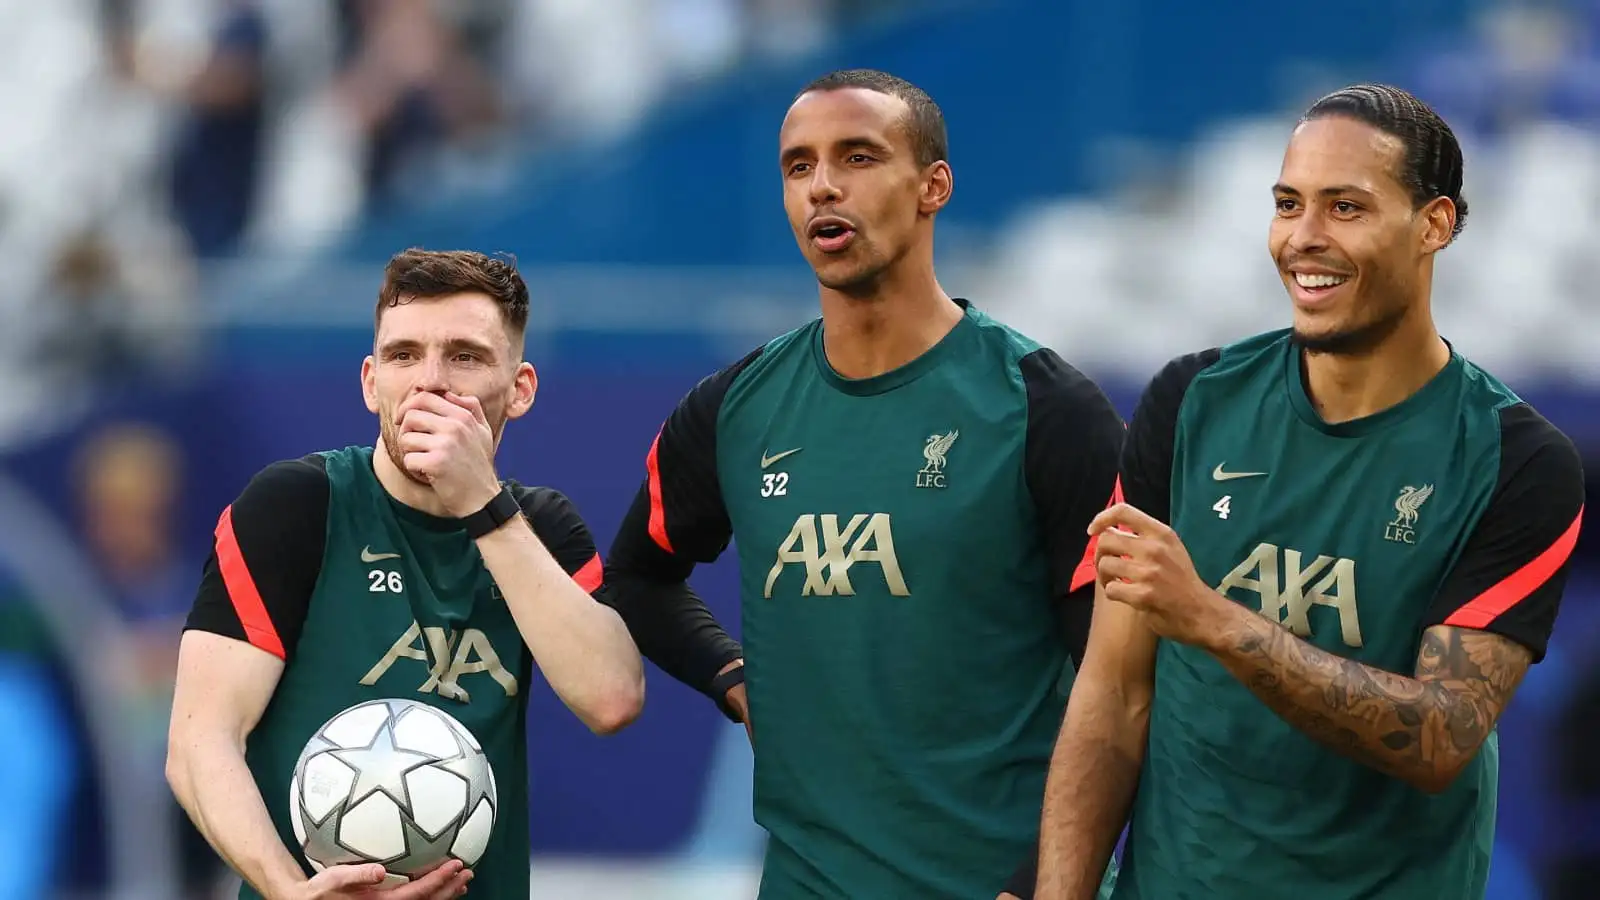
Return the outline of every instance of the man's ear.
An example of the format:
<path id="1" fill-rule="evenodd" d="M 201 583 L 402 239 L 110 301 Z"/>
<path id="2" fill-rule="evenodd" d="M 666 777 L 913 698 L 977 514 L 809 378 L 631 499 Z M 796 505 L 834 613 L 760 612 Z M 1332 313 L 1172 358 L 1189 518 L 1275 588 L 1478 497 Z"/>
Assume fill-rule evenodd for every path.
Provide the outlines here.
<path id="1" fill-rule="evenodd" d="M 526 414 L 534 404 L 537 391 L 538 381 L 536 370 L 530 362 L 523 361 L 519 365 L 512 384 L 512 395 L 507 405 L 507 419 L 516 419 Z"/>
<path id="2" fill-rule="evenodd" d="M 379 409 L 375 381 L 375 361 L 373 356 L 369 355 L 364 358 L 360 372 L 362 391 L 365 403 L 370 413 L 377 414 Z"/>
<path id="3" fill-rule="evenodd" d="M 1455 239 L 1454 230 L 1458 215 L 1458 210 L 1454 202 L 1448 197 L 1437 197 L 1421 209 L 1418 214 L 1423 223 L 1421 238 L 1421 247 L 1424 254 L 1433 254 L 1445 248 Z"/>
<path id="4" fill-rule="evenodd" d="M 933 215 L 940 211 L 950 200 L 953 193 L 953 173 L 948 163 L 941 160 L 932 164 L 925 170 L 919 200 L 919 211 L 926 216 Z"/>

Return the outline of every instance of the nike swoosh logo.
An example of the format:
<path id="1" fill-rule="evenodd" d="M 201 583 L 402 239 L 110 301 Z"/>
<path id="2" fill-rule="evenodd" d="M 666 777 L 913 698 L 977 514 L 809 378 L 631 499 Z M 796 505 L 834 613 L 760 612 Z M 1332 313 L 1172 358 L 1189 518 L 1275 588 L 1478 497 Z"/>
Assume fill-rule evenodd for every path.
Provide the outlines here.
<path id="1" fill-rule="evenodd" d="M 801 448 L 795 448 L 769 457 L 764 452 L 761 459 L 761 468 L 765 469 L 774 463 L 791 455 L 800 452 Z"/>
<path id="2" fill-rule="evenodd" d="M 1267 476 L 1268 472 L 1228 472 L 1224 470 L 1224 464 L 1220 464 L 1212 471 L 1212 476 L 1215 481 L 1226 481 L 1243 478 Z"/>
<path id="3" fill-rule="evenodd" d="M 364 546 L 359 557 L 362 563 L 373 563 L 390 559 L 397 559 L 401 558 L 401 554 L 397 553 L 373 553 L 369 546 Z"/>

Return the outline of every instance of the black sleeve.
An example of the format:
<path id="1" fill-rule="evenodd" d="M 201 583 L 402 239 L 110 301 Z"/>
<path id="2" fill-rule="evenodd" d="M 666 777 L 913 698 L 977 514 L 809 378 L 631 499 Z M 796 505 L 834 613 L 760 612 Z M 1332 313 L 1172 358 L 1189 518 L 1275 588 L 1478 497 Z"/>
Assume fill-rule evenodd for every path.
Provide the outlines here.
<path id="1" fill-rule="evenodd" d="M 1179 412 L 1188 388 L 1198 374 L 1216 363 L 1221 355 L 1220 349 L 1214 348 L 1179 357 L 1169 362 L 1150 382 L 1140 400 L 1130 423 L 1122 455 L 1119 484 L 1120 494 L 1126 502 L 1164 523 L 1170 524 L 1172 470 Z"/>
<path id="2" fill-rule="evenodd" d="M 298 642 L 311 596 L 320 573 L 324 547 L 330 486 L 320 455 L 297 460 L 276 462 L 261 470 L 219 517 L 212 551 L 205 564 L 199 590 L 184 627 L 243 640 L 286 661 Z"/>
<path id="3" fill-rule="evenodd" d="M 1019 361 L 1029 403 L 1025 458 L 1026 478 L 1052 568 L 1054 595 L 1067 600 L 1059 609 L 1066 642 L 1075 662 L 1081 662 L 1093 605 L 1093 558 L 1085 555 L 1089 542 L 1086 531 L 1091 520 L 1111 503 L 1126 429 L 1114 406 L 1097 385 L 1050 350 L 1041 348 Z"/>
<path id="4" fill-rule="evenodd" d="M 705 378 L 683 399 L 664 424 L 648 454 L 645 479 L 621 525 L 608 555 L 605 579 L 611 590 L 611 603 L 625 621 L 642 654 L 664 672 L 722 704 L 710 685 L 719 670 L 742 656 L 742 651 L 686 582 L 696 563 L 715 561 L 731 540 L 731 524 L 722 498 L 716 467 L 717 420 L 724 396 L 735 379 L 762 351 L 757 350 L 725 369 Z"/>
<path id="5" fill-rule="evenodd" d="M 1585 494 L 1582 460 L 1571 440 L 1524 402 L 1501 410 L 1501 454 L 1498 480 L 1490 502 L 1437 595 L 1424 626 L 1445 625 L 1485 630 L 1506 636 L 1530 648 L 1536 662 L 1543 659 L 1568 575 L 1569 560 L 1579 533 Z"/>
<path id="6" fill-rule="evenodd" d="M 535 534 L 565 571 L 588 593 L 604 603 L 607 599 L 602 562 L 589 529 L 571 500 L 559 491 L 543 487 L 526 487 L 518 485 L 513 488 L 519 503 Z"/>

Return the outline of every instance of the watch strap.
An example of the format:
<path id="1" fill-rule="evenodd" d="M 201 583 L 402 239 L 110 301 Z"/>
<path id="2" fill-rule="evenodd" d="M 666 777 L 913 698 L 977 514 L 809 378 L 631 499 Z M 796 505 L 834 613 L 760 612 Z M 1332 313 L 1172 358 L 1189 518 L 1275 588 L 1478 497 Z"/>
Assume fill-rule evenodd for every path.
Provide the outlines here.
<path id="1" fill-rule="evenodd" d="M 508 487 L 503 489 L 480 510 L 461 519 L 461 523 L 470 538 L 475 540 L 493 532 L 521 513 L 521 506 Z"/>
<path id="2" fill-rule="evenodd" d="M 738 711 L 729 704 L 726 696 L 728 691 L 734 687 L 745 683 L 745 666 L 740 664 L 718 675 L 711 680 L 710 689 L 712 698 L 718 707 L 726 717 L 735 722 L 742 722 L 743 720 Z"/>

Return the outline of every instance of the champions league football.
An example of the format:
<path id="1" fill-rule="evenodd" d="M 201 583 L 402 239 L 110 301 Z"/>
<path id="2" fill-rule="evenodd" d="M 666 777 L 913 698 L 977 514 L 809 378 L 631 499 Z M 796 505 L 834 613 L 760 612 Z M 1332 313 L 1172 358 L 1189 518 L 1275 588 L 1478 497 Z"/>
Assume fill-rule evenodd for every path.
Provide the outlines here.
<path id="1" fill-rule="evenodd" d="M 472 867 L 484 853 L 496 819 L 498 802 L 493 770 L 478 741 L 460 722 L 441 710 L 412 700 L 388 699 L 359 704 L 340 712 L 317 730 L 300 754 L 290 784 L 291 818 L 295 836 L 308 861 L 317 872 L 334 865 L 381 863 L 389 873 L 386 883 L 399 885 L 455 858 Z"/>

